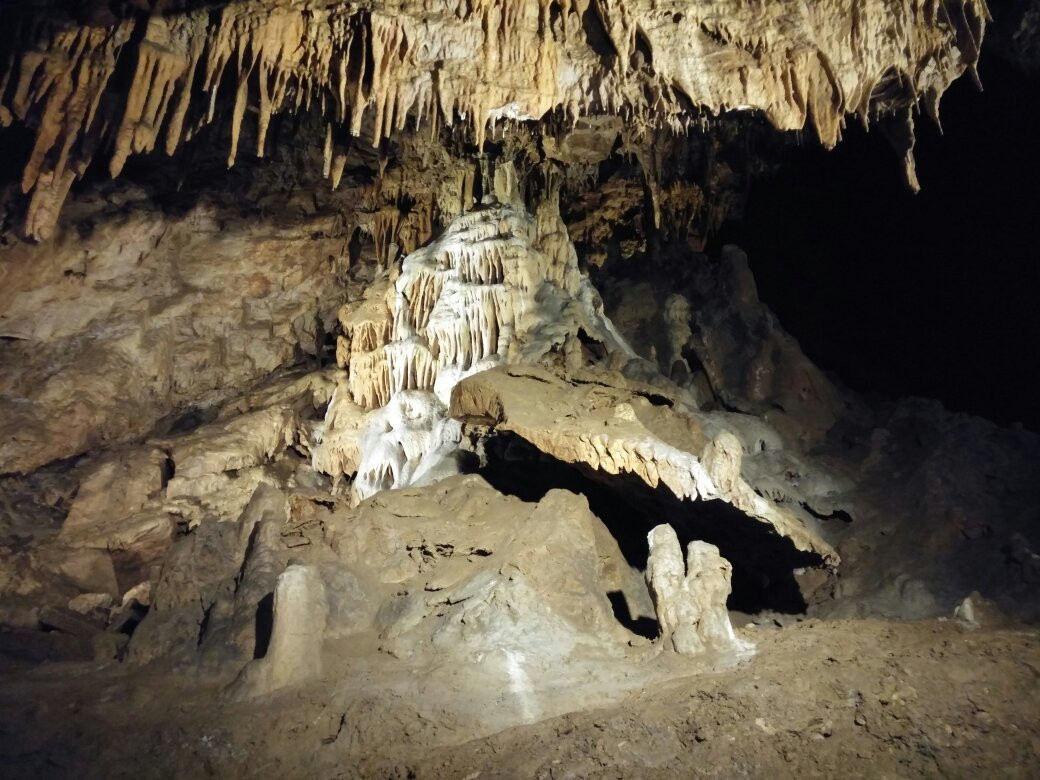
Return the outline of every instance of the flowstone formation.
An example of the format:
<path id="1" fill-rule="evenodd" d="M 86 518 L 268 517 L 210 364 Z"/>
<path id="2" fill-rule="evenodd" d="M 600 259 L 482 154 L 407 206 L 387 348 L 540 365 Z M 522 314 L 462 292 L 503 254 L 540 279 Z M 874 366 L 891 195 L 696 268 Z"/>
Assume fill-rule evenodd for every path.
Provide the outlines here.
<path id="1" fill-rule="evenodd" d="M 343 447 L 358 451 L 357 475 L 353 489 L 358 500 L 384 489 L 422 483 L 444 473 L 445 461 L 458 453 L 462 428 L 446 414 L 453 388 L 463 378 L 504 363 L 537 363 L 551 353 L 561 354 L 566 362 L 581 364 L 579 333 L 608 345 L 612 354 L 634 358 L 633 354 L 602 313 L 602 303 L 579 266 L 554 202 L 549 200 L 534 218 L 518 205 L 491 203 L 455 220 L 438 240 L 406 257 L 383 284 L 369 290 L 365 308 L 343 307 L 341 321 L 345 334 L 336 351 L 349 376 L 330 404 L 315 464 L 351 465 Z M 343 427 L 363 425 L 357 444 L 343 436 Z M 354 408 L 384 407 L 361 423 Z"/>
<path id="2" fill-rule="evenodd" d="M 337 479 L 351 478 L 354 504 L 391 488 L 430 485 L 468 466 L 472 470 L 487 462 L 487 439 L 503 433 L 517 434 L 547 455 L 614 475 L 631 472 L 652 488 L 665 485 L 679 501 L 722 499 L 820 562 L 837 565 L 838 555 L 812 528 L 812 518 L 778 506 L 753 491 L 740 473 L 743 454 L 763 451 L 763 430 L 726 417 L 699 414 L 694 393 L 663 378 L 650 363 L 637 357 L 604 314 L 600 296 L 582 271 L 551 199 L 532 218 L 508 188 L 513 179 L 508 168 L 499 178 L 504 204 L 492 195 L 486 204 L 456 219 L 437 240 L 404 258 L 368 290 L 361 306 L 343 306 L 337 356 L 347 375 L 340 377 L 322 424 L 314 427 L 312 465 Z M 652 582 L 665 645 L 685 654 L 741 652 L 751 647 L 736 640 L 724 611 L 729 587 L 718 587 L 705 564 L 669 592 L 656 575 Z M 667 410 L 656 415 L 635 412 L 661 393 L 671 397 Z M 661 570 L 669 553 L 650 548 L 651 566 Z M 705 557 L 691 544 L 691 568 Z M 683 631 L 703 638 L 696 641 L 672 638 Z M 712 546 L 718 567 L 730 567 Z M 583 397 L 582 386 L 592 388 L 595 394 Z"/>

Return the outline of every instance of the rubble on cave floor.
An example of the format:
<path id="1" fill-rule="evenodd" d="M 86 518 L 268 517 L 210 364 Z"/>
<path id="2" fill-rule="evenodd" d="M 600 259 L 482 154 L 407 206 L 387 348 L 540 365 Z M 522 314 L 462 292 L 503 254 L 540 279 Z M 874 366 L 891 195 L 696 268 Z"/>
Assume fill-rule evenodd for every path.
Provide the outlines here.
<path id="1" fill-rule="evenodd" d="M 539 670 L 517 654 L 498 653 L 466 665 L 448 658 L 416 672 L 363 638 L 336 644 L 325 665 L 326 678 L 260 700 L 228 701 L 204 679 L 117 666 L 83 672 L 59 665 L 5 678 L 0 701 L 10 720 L 28 728 L 0 733 L 6 771 L 17 777 L 57 773 L 90 777 L 111 776 L 111 768 L 141 776 L 236 773 L 363 777 L 549 776 L 562 768 L 591 777 L 611 772 L 661 778 L 702 774 L 706 768 L 776 774 L 801 773 L 932 776 L 938 773 L 1016 774 L 1013 768 L 1036 757 L 1035 688 L 1040 649 L 1035 631 L 1001 628 L 968 629 L 954 621 L 894 622 L 871 620 L 806 621 L 783 631 L 761 631 L 754 665 L 690 676 L 690 667 L 669 669 L 670 679 L 647 679 L 648 664 L 621 666 L 594 657 L 572 670 Z M 524 676 L 567 703 L 559 711 L 523 709 Z M 613 701 L 583 695 L 582 684 L 616 691 Z M 338 660 L 344 673 L 330 677 L 328 660 Z"/>

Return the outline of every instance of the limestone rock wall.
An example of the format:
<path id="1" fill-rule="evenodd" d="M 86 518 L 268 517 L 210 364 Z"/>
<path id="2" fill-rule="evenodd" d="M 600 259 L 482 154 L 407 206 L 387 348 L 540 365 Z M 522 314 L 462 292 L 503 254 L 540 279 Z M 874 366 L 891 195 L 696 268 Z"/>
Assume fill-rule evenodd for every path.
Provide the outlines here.
<path id="1" fill-rule="evenodd" d="M 313 235 L 333 232 L 334 216 L 314 217 L 283 228 L 272 224 L 261 230 L 246 222 L 228 222 L 202 205 L 180 218 L 142 207 L 120 218 L 100 220 L 90 236 L 71 231 L 42 248 L 23 242 L 3 253 L 0 271 L 0 473 L 28 472 L 48 462 L 146 435 L 164 419 L 210 407 L 242 392 L 282 367 L 317 354 L 321 316 L 328 322 L 345 291 L 340 279 L 346 264 L 342 239 L 312 239 Z"/>

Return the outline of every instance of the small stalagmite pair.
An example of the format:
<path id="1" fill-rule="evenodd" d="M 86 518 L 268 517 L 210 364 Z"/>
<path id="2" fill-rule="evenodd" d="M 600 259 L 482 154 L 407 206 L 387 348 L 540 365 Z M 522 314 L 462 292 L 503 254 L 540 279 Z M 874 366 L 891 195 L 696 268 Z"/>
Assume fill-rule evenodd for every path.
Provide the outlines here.
<path id="1" fill-rule="evenodd" d="M 683 655 L 716 654 L 745 654 L 753 651 L 755 646 L 735 636 L 726 605 L 731 589 L 732 567 L 715 546 L 699 540 L 689 542 L 685 562 L 677 534 L 671 526 L 664 524 L 653 528 L 648 535 L 649 557 L 645 576 L 657 613 L 663 647 Z"/>

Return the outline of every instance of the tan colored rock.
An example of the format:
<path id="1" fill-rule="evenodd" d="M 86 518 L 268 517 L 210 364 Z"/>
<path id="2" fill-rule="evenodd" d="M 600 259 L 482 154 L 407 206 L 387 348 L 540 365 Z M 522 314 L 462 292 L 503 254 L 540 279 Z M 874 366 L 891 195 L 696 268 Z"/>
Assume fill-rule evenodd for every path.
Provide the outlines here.
<path id="1" fill-rule="evenodd" d="M 186 535 L 178 539 L 167 556 L 157 583 L 149 590 L 150 610 L 134 633 L 130 646 L 130 659 L 137 663 L 148 663 L 162 657 L 175 657 L 185 660 L 196 657 L 207 610 L 221 598 L 231 598 L 235 589 L 235 579 L 240 573 L 256 518 L 244 517 L 241 522 L 206 519 Z"/>
<path id="2" fill-rule="evenodd" d="M 324 420 L 312 431 L 311 458 L 312 466 L 316 471 L 333 476 L 337 480 L 343 476 L 356 473 L 361 459 L 361 441 L 368 412 L 351 400 L 349 387 L 344 374 L 339 380 L 329 403 Z"/>
<path id="3" fill-rule="evenodd" d="M 107 553 L 112 561 L 121 585 L 127 586 L 144 578 L 156 578 L 162 560 L 173 541 L 174 527 L 172 517 L 161 507 L 169 466 L 165 452 L 156 448 L 136 448 L 113 453 L 94 465 L 83 479 L 58 538 L 58 542 L 71 548 L 90 548 Z"/>
<path id="4" fill-rule="evenodd" d="M 607 592 L 623 592 L 634 617 L 653 615 L 640 575 L 628 566 L 616 540 L 590 510 L 586 498 L 568 491 L 551 489 L 536 505 L 500 493 L 478 475 L 455 475 L 427 488 L 408 487 L 376 494 L 345 515 L 329 520 L 333 546 L 344 564 L 361 579 L 374 583 L 368 597 L 377 603 L 376 626 L 389 649 L 401 653 L 439 651 L 471 657 L 508 648 L 533 659 L 562 658 L 584 645 L 607 653 L 619 653 L 633 637 L 614 616 Z"/>
<path id="5" fill-rule="evenodd" d="M 126 517 L 142 509 L 148 502 L 156 497 L 165 485 L 166 453 L 156 448 L 144 448 L 116 453 L 103 459 L 82 479 L 61 531 L 60 538 L 67 543 L 82 543 L 98 540 L 98 526 Z M 95 546 L 104 546 L 103 535 L 100 544 Z"/>
<path id="6" fill-rule="evenodd" d="M 684 655 L 697 655 L 705 652 L 743 654 L 752 650 L 753 646 L 735 636 L 726 606 L 731 589 L 732 566 L 719 553 L 718 548 L 699 540 L 689 543 L 685 563 L 676 532 L 668 525 L 659 525 L 648 534 L 649 555 L 645 576 L 657 611 L 662 646 Z"/>
<path id="7" fill-rule="evenodd" d="M 331 217 L 297 219 L 285 227 L 230 221 L 216 208 L 200 205 L 179 218 L 145 206 L 129 208 L 130 216 L 98 213 L 100 206 L 87 204 L 86 213 L 97 225 L 88 237 L 68 230 L 44 247 L 21 242 L 5 249 L 0 264 L 0 334 L 11 338 L 0 340 L 0 473 L 30 471 L 50 461 L 141 438 L 158 428 L 169 428 L 203 410 L 214 408 L 315 348 L 314 321 L 325 306 L 335 308 L 343 292 L 335 268 L 344 264 L 341 241 L 311 237 L 333 228 Z M 255 285 L 258 274 L 268 283 Z"/>
<path id="8" fill-rule="evenodd" d="M 54 573 L 82 592 L 93 593 L 105 593 L 117 596 L 121 593 L 117 580 L 112 558 L 107 550 L 77 547 L 48 546 L 32 552 L 32 562 L 35 567 Z"/>
<path id="9" fill-rule="evenodd" d="M 291 406 L 274 406 L 269 408 L 249 413 L 203 428 L 189 436 L 170 442 L 170 456 L 176 470 L 174 479 L 186 480 L 254 467 L 269 461 L 296 440 L 297 419 Z"/>
<path id="10" fill-rule="evenodd" d="M 113 604 L 113 599 L 110 594 L 102 593 L 85 593 L 71 599 L 67 604 L 68 609 L 82 615 L 90 615 L 94 613 L 103 613 L 107 615 Z"/>
<path id="11" fill-rule="evenodd" d="M 966 627 L 972 630 L 983 628 L 994 628 L 1006 625 L 1011 621 L 993 601 L 984 597 L 978 591 L 974 591 L 959 603 L 954 611 L 954 617 Z"/>
<path id="12" fill-rule="evenodd" d="M 273 628 L 266 656 L 249 663 L 231 689 L 232 698 L 241 700 L 266 695 L 288 687 L 297 686 L 320 679 L 322 675 L 322 650 L 328 615 L 324 584 L 316 571 L 310 567 L 291 564 L 278 578 L 274 593 Z"/>
<path id="13" fill-rule="evenodd" d="M 726 430 L 725 419 L 692 412 L 680 413 L 668 407 L 651 406 L 645 398 L 628 389 L 624 378 L 609 372 L 586 372 L 584 383 L 573 383 L 546 370 L 533 367 L 501 367 L 462 380 L 452 394 L 451 416 L 518 434 L 540 450 L 566 463 L 581 463 L 610 474 L 633 473 L 653 489 L 664 484 L 678 499 L 721 499 L 770 526 L 777 534 L 789 538 L 798 549 L 818 554 L 833 565 L 839 561 L 836 551 L 791 511 L 757 494 L 741 477 L 742 446 L 734 434 Z M 652 421 L 653 431 L 641 420 Z"/>

